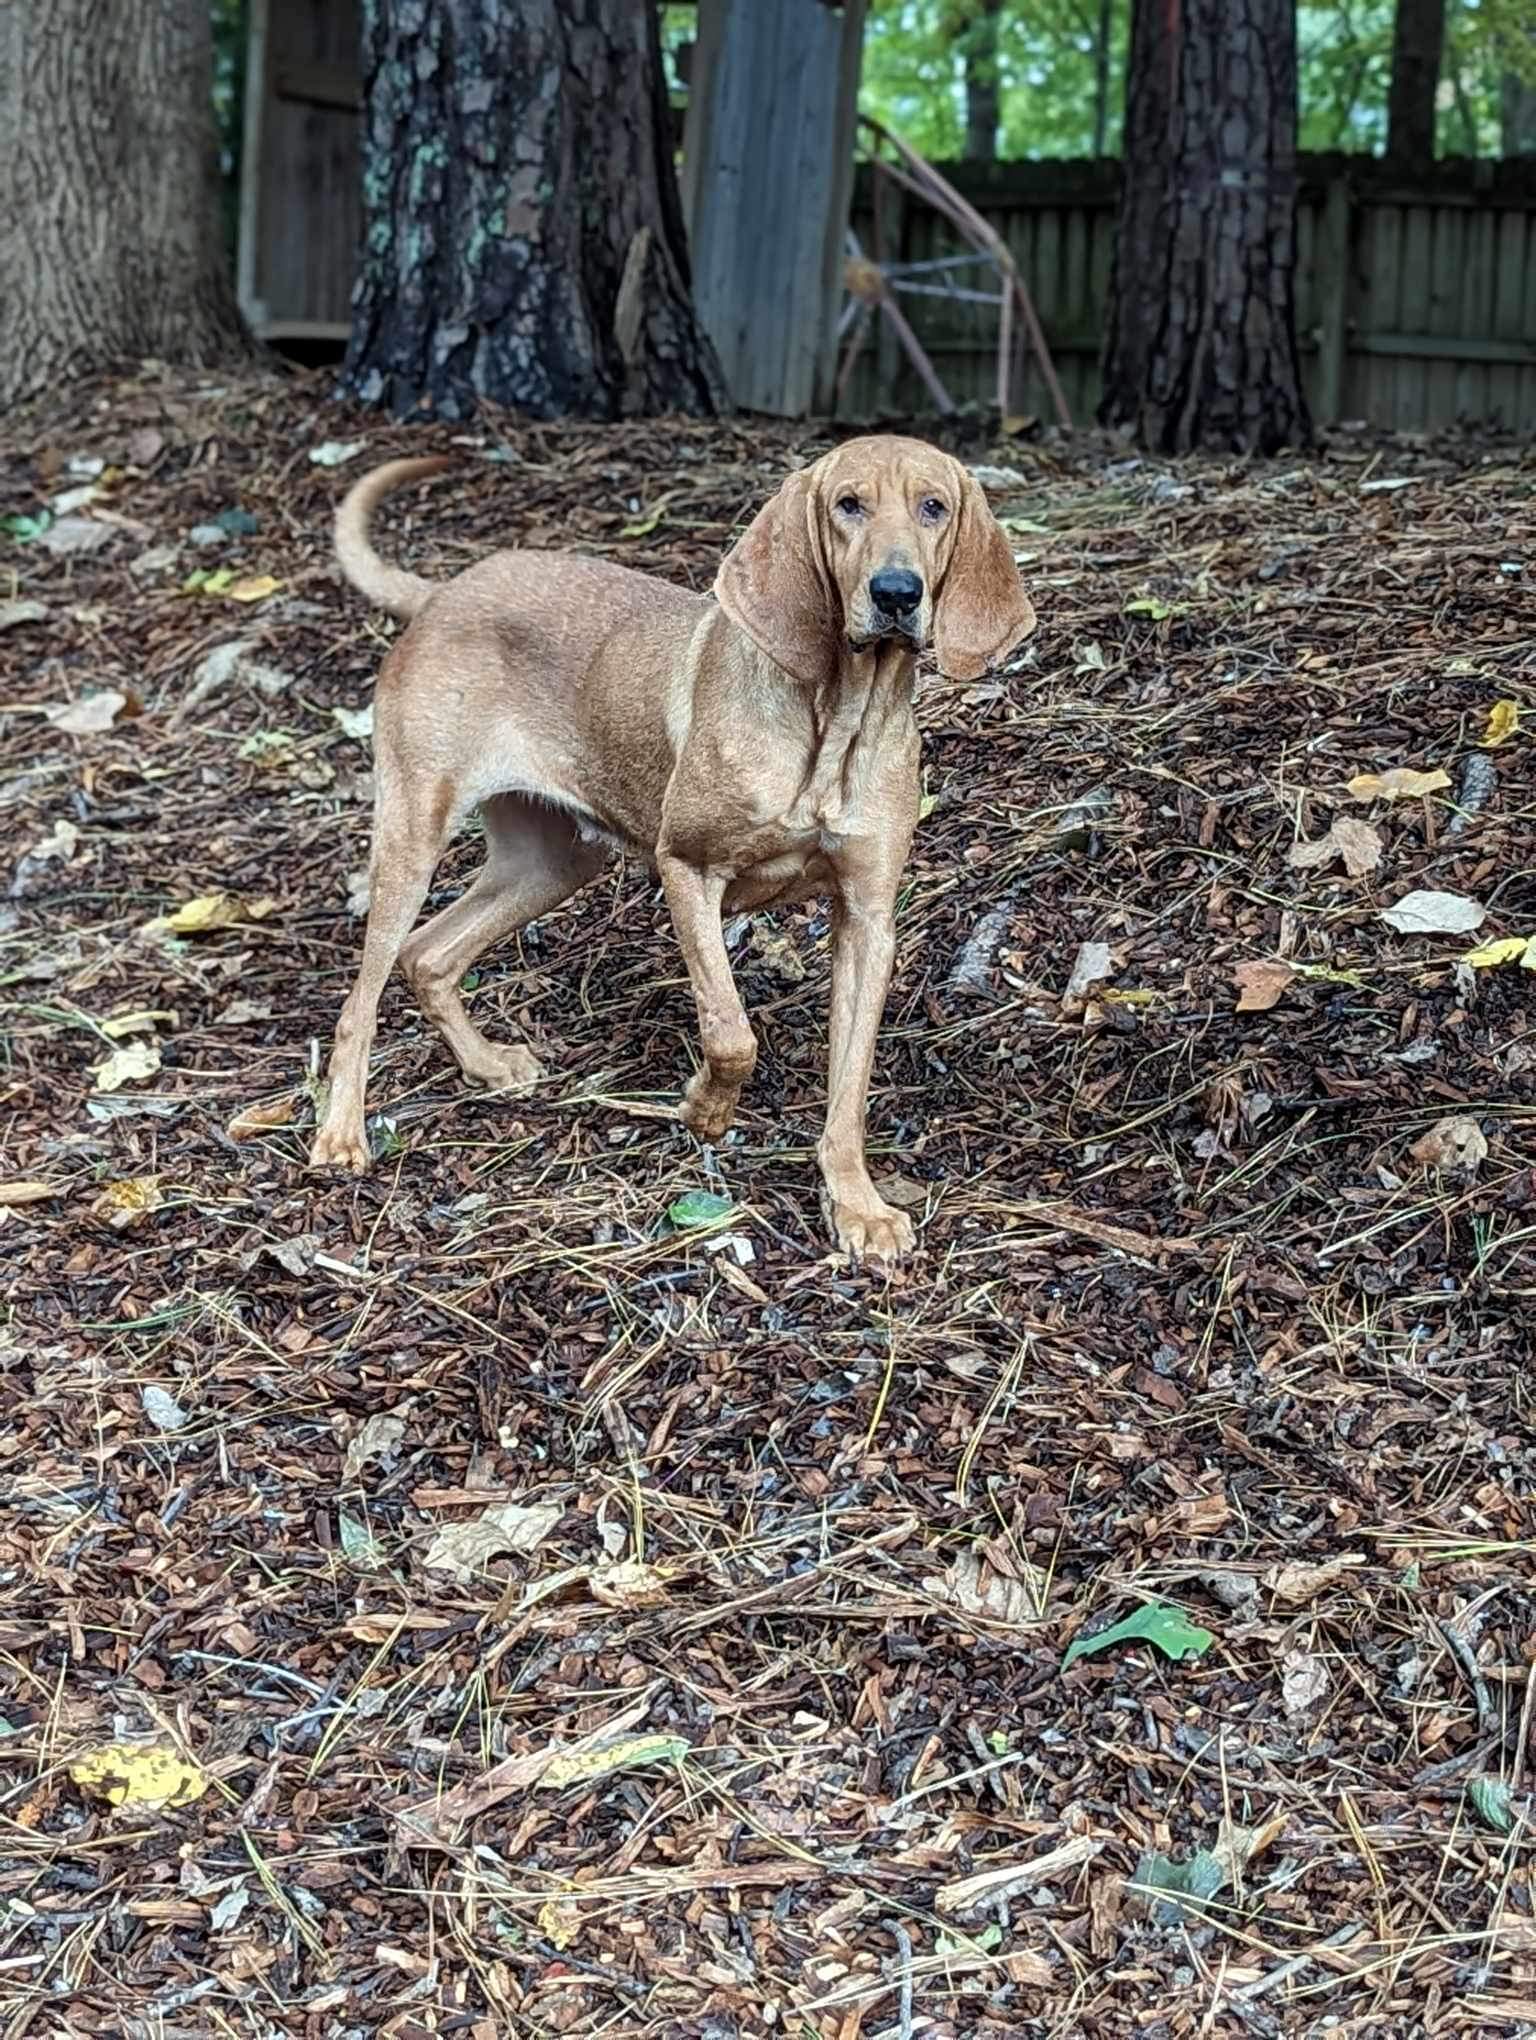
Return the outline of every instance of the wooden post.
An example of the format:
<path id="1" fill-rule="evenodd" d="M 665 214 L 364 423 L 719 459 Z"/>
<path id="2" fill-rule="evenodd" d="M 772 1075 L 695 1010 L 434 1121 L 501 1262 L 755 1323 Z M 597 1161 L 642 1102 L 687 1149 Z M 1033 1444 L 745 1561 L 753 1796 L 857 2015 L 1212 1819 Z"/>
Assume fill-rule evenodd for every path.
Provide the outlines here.
<path id="1" fill-rule="evenodd" d="M 1324 426 L 1336 425 L 1343 416 L 1353 275 L 1352 251 L 1353 197 L 1347 174 L 1332 178 L 1327 187 L 1320 231 L 1316 243 L 1316 288 L 1321 308 L 1319 329 L 1318 412 Z"/>

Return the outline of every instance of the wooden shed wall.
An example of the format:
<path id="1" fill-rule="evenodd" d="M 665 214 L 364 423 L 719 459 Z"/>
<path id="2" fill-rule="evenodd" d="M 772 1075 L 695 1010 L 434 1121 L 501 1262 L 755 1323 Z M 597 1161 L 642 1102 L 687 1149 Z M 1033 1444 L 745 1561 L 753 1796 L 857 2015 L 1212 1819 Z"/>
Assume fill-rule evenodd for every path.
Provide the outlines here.
<path id="1" fill-rule="evenodd" d="M 683 201 L 689 227 L 695 301 L 739 406 L 794 417 L 826 405 L 830 397 L 837 296 L 852 180 L 855 108 L 865 0 L 845 0 L 837 9 L 823 0 L 700 0 L 684 146 Z"/>
<path id="2" fill-rule="evenodd" d="M 273 338 L 346 334 L 361 234 L 359 79 L 360 0 L 250 0 L 250 36 L 240 217 L 239 289 L 243 307 L 256 330 Z"/>
<path id="3" fill-rule="evenodd" d="M 1444 162 L 1411 182 L 1373 158 L 1303 157 L 1298 222 L 1297 318 L 1309 399 L 1320 423 L 1355 417 L 1402 429 L 1434 428 L 1466 419 L 1536 430 L 1536 161 Z M 1009 242 L 1036 302 L 1074 420 L 1090 423 L 1099 395 L 1098 365 L 1115 231 L 1117 163 L 944 165 L 945 173 Z M 902 305 L 957 401 L 989 402 L 995 375 L 995 313 L 957 301 L 909 294 Z M 922 389 L 887 336 L 857 369 L 844 408 L 851 415 L 923 409 Z M 918 260 L 959 251 L 960 243 L 935 215 L 890 193 L 883 198 L 880 241 L 885 260 Z M 875 233 L 869 172 L 860 169 L 853 222 L 867 250 Z M 1049 416 L 1045 394 L 1032 370 L 1025 377 L 1021 407 Z"/>

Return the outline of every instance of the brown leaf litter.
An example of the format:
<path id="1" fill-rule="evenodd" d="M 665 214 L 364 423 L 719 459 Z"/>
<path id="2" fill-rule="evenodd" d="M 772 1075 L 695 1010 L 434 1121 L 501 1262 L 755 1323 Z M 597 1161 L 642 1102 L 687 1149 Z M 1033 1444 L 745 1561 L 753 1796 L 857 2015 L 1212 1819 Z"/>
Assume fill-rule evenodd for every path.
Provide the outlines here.
<path id="1" fill-rule="evenodd" d="M 5 423 L 2 508 L 32 518 L 99 462 L 68 553 L 2 538 L 0 789 L 5 835 L 0 1527 L 8 2034 L 623 2035 L 639 2040 L 1000 2040 L 1011 2035 L 1493 2031 L 1536 2001 L 1530 1833 L 1536 1694 L 1529 1371 L 1536 1272 L 1536 1038 L 1522 941 L 1535 929 L 1536 454 L 1506 439 L 1334 437 L 1312 457 L 1155 463 L 1104 441 L 954 440 L 994 476 L 1042 622 L 1013 673 L 920 692 L 929 801 L 908 874 L 871 1114 L 872 1162 L 919 1222 L 922 1256 L 899 1288 L 828 1262 L 812 1173 L 824 1091 L 830 923 L 819 905 L 736 929 L 732 956 L 764 1045 L 738 1131 L 705 1157 L 669 1117 L 694 1045 L 693 1006 L 653 880 L 626 864 L 480 964 L 468 995 L 493 1034 L 526 1036 L 549 1074 L 527 1099 L 468 1094 L 400 982 L 388 991 L 373 1073 L 375 1172 L 362 1184 L 312 1178 L 302 1165 L 331 1029 L 359 951 L 346 877 L 365 868 L 371 785 L 365 714 L 391 626 L 340 586 L 327 550 L 335 494 L 373 459 L 449 450 L 460 479 L 390 506 L 381 545 L 437 575 L 505 540 L 603 555 L 701 589 L 750 510 L 825 434 L 755 422 L 401 428 L 334 407 L 323 377 L 174 378 L 152 368 Z M 1154 1599 L 1210 1630 L 1211 1647 L 1176 1664 L 1131 1641 L 1060 1668 L 1067 1640 Z M 1215 1880 L 1173 1920 L 1134 1888 L 1145 1861 Z M 727 1224 L 678 1231 L 665 1213 L 698 1190 L 728 1201 Z M 440 905 L 479 861 L 467 840 L 439 874 Z"/>

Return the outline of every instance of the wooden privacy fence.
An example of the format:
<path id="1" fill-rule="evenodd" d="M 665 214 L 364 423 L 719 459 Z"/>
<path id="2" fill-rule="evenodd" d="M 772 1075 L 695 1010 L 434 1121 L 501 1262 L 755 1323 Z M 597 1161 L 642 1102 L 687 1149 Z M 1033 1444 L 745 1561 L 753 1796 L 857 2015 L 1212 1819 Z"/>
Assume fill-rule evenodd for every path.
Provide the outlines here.
<path id="1" fill-rule="evenodd" d="M 1358 418 L 1401 429 L 1428 429 L 1466 420 L 1536 431 L 1536 159 L 1443 162 L 1411 179 L 1374 158 L 1304 155 L 1299 164 L 1297 319 L 1308 398 L 1320 424 Z M 942 165 L 944 174 L 1007 242 L 1032 293 L 1075 423 L 1091 423 L 1099 395 L 1099 360 L 1116 223 L 1118 163 L 1098 161 Z M 956 400 L 991 403 L 996 379 L 996 315 L 937 286 L 905 291 L 901 306 Z M 884 261 L 917 262 L 953 253 L 958 245 L 950 227 L 920 204 L 884 196 L 876 223 L 868 170 L 862 166 L 855 187 L 853 224 L 864 249 Z M 922 411 L 924 394 L 893 341 L 883 338 L 856 369 L 842 408 L 850 416 Z M 1026 364 L 1020 402 L 1046 419 L 1050 409 L 1033 364 Z"/>

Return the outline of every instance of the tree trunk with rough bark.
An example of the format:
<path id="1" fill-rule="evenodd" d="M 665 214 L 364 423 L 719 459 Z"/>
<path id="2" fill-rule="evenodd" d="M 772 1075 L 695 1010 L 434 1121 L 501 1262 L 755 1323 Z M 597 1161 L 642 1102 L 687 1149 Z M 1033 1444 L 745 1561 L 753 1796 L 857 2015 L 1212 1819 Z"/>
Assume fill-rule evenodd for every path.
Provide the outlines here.
<path id="1" fill-rule="evenodd" d="M 365 402 L 462 419 L 486 399 L 540 418 L 573 415 L 602 419 L 668 410 L 708 416 L 727 401 L 715 356 L 692 307 L 684 230 L 672 163 L 656 8 L 633 0 L 365 0 L 364 241 L 342 388 Z"/>
<path id="2" fill-rule="evenodd" d="M 1168 453 L 1202 447 L 1265 452 L 1308 439 L 1311 427 L 1301 388 L 1294 310 L 1296 183 L 1296 38 L 1292 0 L 1134 0 L 1128 70 L 1122 193 L 1104 360 L 1101 422 L 1134 427 L 1143 444 Z"/>
<path id="3" fill-rule="evenodd" d="M 62 380 L 150 357 L 198 366 L 238 358 L 253 349 L 237 308 L 222 232 L 211 81 L 212 51 L 208 0 L 0 0 L 0 405 L 9 404 Z"/>
<path id="4" fill-rule="evenodd" d="M 1518 73 L 1505 72 L 1500 79 L 1501 150 L 1505 158 L 1536 153 L 1536 82 Z"/>
<path id="5" fill-rule="evenodd" d="M 1444 43 L 1445 0 L 1396 0 L 1388 105 L 1387 156 L 1409 168 L 1431 164 L 1435 158 L 1436 106 Z"/>
<path id="6" fill-rule="evenodd" d="M 997 151 L 1000 105 L 998 57 L 1001 0 L 976 0 L 962 43 L 966 112 L 965 159 L 994 161 Z"/>

